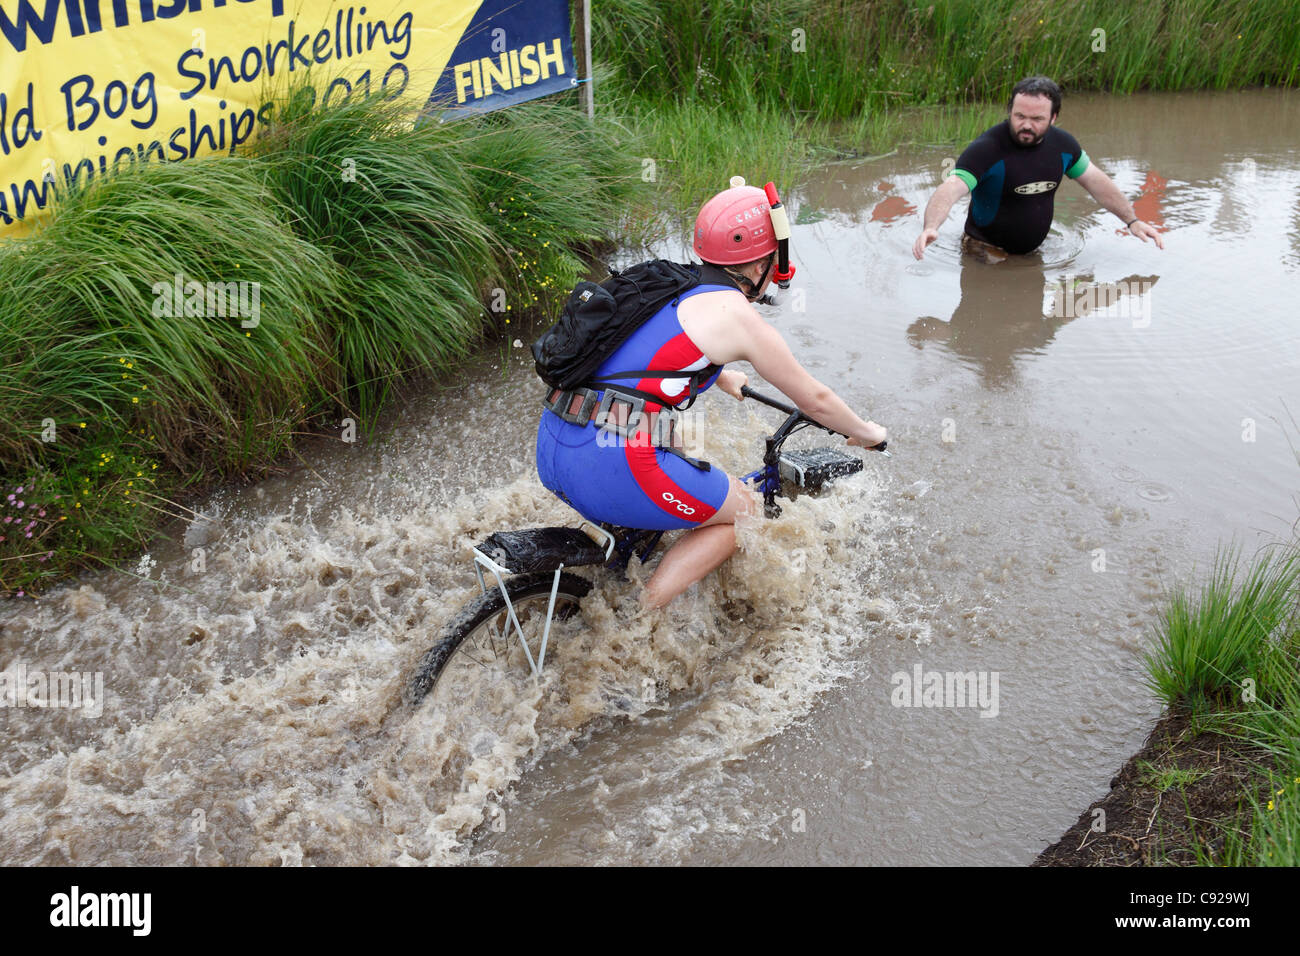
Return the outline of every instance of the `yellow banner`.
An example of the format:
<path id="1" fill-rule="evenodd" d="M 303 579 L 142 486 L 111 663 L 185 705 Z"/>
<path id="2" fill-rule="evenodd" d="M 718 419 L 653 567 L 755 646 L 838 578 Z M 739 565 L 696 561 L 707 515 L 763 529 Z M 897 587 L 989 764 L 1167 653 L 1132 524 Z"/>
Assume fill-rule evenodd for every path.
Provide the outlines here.
<path id="1" fill-rule="evenodd" d="M 317 97 L 327 102 L 353 93 L 414 96 L 422 106 L 482 4 L 460 0 L 11 0 L 0 0 L 0 236 L 16 235 L 66 184 L 84 182 L 124 162 L 181 160 L 203 154 L 232 152 L 272 118 L 269 97 L 312 69 Z"/>

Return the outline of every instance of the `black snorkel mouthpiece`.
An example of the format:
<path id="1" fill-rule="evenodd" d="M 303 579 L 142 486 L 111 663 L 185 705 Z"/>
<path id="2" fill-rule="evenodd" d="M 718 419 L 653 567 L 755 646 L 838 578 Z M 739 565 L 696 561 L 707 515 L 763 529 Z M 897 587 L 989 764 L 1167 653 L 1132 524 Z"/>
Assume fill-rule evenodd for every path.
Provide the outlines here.
<path id="1" fill-rule="evenodd" d="M 764 188 L 769 203 L 774 235 L 778 243 L 777 264 L 773 277 L 781 289 L 787 289 L 796 270 L 789 260 L 789 239 L 791 234 L 787 212 L 780 201 L 774 182 L 768 182 Z"/>

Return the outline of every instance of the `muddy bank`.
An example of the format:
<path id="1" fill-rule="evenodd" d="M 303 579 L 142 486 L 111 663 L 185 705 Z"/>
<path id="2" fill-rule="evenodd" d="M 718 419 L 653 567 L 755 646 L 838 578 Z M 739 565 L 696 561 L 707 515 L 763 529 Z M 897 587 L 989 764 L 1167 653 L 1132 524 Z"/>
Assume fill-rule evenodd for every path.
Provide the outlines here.
<path id="1" fill-rule="evenodd" d="M 1195 865 L 1200 857 L 1220 864 L 1227 834 L 1248 824 L 1249 799 L 1268 799 L 1268 780 L 1263 771 L 1270 759 L 1267 752 L 1216 732 L 1199 731 L 1187 711 L 1177 710 L 1164 714 L 1140 749 L 1110 782 L 1110 792 L 1090 805 L 1058 842 L 1045 849 L 1031 866 L 1122 866 Z M 1092 829 L 1104 821 L 1104 833 Z"/>

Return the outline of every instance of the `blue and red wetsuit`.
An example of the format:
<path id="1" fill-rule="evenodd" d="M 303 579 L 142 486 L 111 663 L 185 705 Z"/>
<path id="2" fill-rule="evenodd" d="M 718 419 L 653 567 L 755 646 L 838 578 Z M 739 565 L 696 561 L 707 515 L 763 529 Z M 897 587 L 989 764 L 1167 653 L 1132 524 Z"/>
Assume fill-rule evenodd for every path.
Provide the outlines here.
<path id="1" fill-rule="evenodd" d="M 606 522 L 630 528 L 666 530 L 697 527 L 721 509 L 729 489 L 728 475 L 717 467 L 704 470 L 653 444 L 644 430 L 634 438 L 620 439 L 598 428 L 593 422 L 577 426 L 546 410 L 538 427 L 536 461 L 541 483 L 592 522 Z M 712 364 L 682 329 L 674 302 L 669 302 L 634 332 L 598 369 L 593 378 L 600 379 L 630 369 L 699 371 Z M 663 398 L 662 406 L 646 401 L 647 415 L 686 400 L 691 389 L 688 375 L 678 378 L 616 379 L 630 388 Z M 676 302 L 701 293 L 734 287 L 703 283 L 681 294 Z M 699 393 L 712 386 L 721 368 L 700 383 Z"/>

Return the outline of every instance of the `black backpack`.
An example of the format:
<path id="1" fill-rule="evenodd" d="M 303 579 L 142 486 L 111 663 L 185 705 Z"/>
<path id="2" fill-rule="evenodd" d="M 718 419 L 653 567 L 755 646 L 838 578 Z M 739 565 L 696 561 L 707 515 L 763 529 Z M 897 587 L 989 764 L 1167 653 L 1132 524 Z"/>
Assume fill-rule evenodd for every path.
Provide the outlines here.
<path id="1" fill-rule="evenodd" d="M 660 259 L 638 264 L 620 272 L 612 270 L 609 278 L 598 284 L 582 280 L 574 287 L 557 322 L 531 346 L 537 373 L 549 387 L 570 391 L 576 388 L 612 385 L 628 392 L 637 392 L 617 382 L 596 381 L 593 377 L 600 365 L 665 304 L 705 281 L 736 286 L 726 274 L 707 266 L 685 266 Z M 695 372 L 645 369 L 616 373 L 605 378 L 691 377 L 690 401 L 694 401 L 699 384 L 719 368 L 711 365 Z"/>

